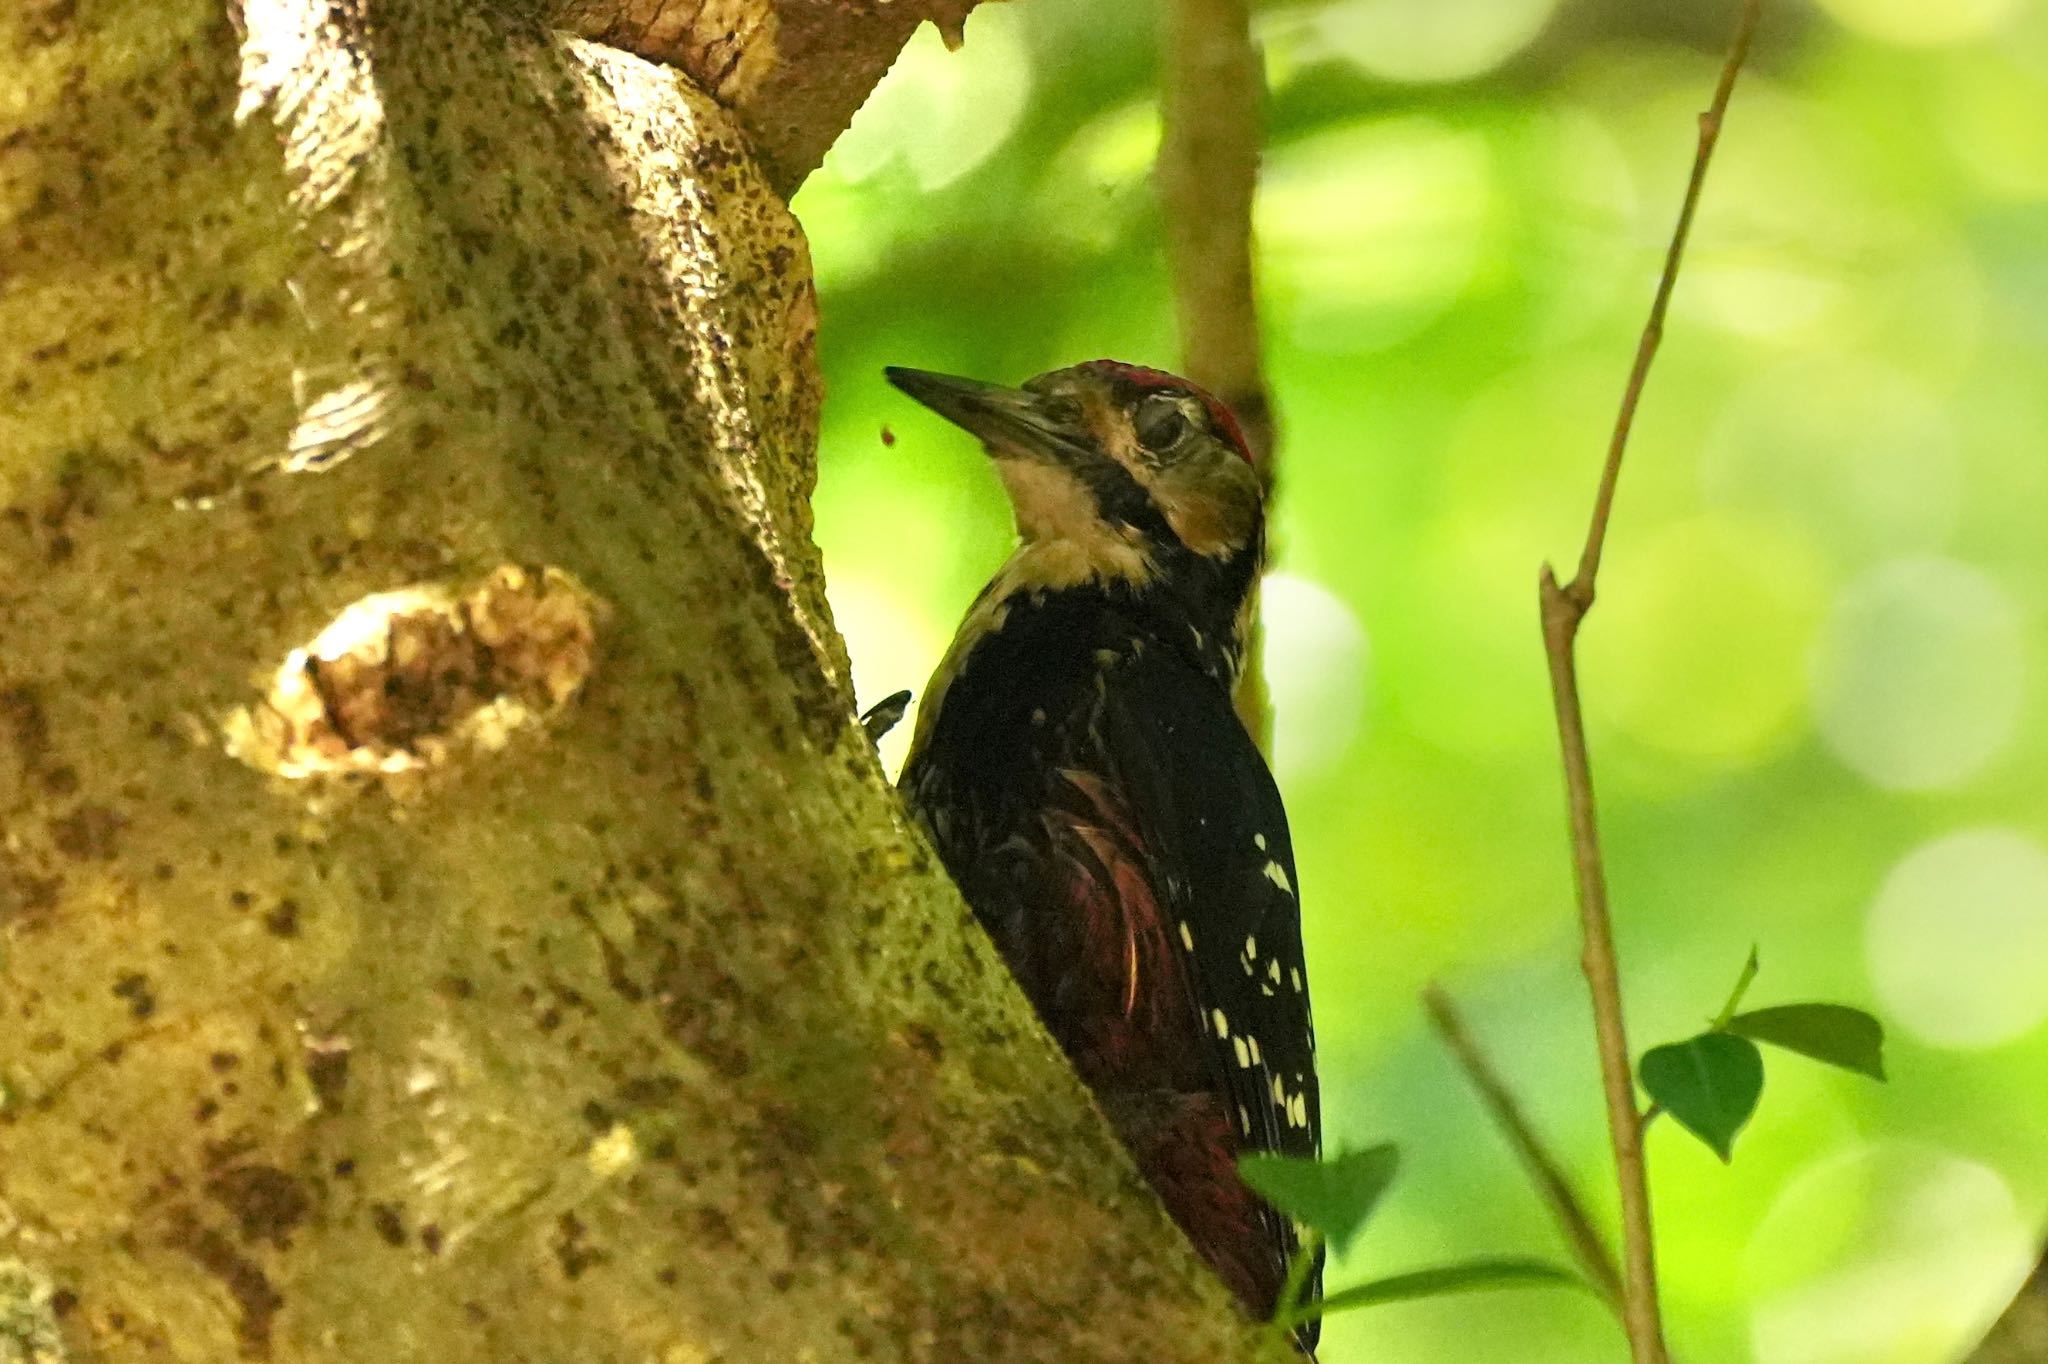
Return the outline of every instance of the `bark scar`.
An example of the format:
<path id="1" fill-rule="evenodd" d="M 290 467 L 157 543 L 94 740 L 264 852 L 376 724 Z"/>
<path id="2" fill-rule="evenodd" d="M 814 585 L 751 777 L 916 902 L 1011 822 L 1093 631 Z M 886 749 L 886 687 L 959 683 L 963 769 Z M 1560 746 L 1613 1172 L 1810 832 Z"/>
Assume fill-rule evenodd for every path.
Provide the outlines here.
<path id="1" fill-rule="evenodd" d="M 442 765 L 464 753 L 502 749 L 512 737 L 563 710 L 580 692 L 597 666 L 596 635 L 604 604 L 565 571 L 550 567 L 534 571 L 507 564 L 467 591 L 432 583 L 372 594 L 346 606 L 309 644 L 291 650 L 271 679 L 264 699 L 229 716 L 223 727 L 228 753 L 255 768 L 289 778 L 351 773 L 389 775 Z"/>

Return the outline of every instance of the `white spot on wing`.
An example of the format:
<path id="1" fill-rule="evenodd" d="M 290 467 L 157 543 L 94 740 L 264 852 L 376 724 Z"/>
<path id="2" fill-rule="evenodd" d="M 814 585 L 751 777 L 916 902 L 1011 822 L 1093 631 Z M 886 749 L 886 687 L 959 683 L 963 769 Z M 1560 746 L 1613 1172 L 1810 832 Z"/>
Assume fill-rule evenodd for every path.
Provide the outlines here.
<path id="1" fill-rule="evenodd" d="M 1251 1055 L 1245 1039 L 1241 1036 L 1232 1038 L 1239 1068 L 1248 1068 L 1251 1064 Z"/>
<path id="2" fill-rule="evenodd" d="M 1179 924 L 1180 937 L 1186 950 L 1190 951 L 1194 950 L 1194 941 L 1190 925 L 1183 919 Z"/>
<path id="3" fill-rule="evenodd" d="M 1228 1037 L 1229 1033 L 1226 1017 L 1222 1009 L 1212 1009 L 1212 1021 L 1216 1034 L 1219 1039 Z"/>
<path id="4" fill-rule="evenodd" d="M 1266 865 L 1263 873 L 1266 878 L 1290 896 L 1294 894 L 1291 881 L 1283 867 L 1276 861 L 1269 861 Z"/>
<path id="5" fill-rule="evenodd" d="M 1253 839 L 1254 844 L 1257 849 L 1264 851 L 1268 846 L 1266 836 L 1262 833 L 1255 833 Z"/>

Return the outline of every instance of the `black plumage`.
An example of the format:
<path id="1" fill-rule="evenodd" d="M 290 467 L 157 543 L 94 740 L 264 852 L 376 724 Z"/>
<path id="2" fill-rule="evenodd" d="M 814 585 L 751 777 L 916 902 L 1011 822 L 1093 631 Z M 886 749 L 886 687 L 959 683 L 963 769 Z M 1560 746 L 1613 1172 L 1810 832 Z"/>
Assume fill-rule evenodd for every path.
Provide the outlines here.
<path id="1" fill-rule="evenodd" d="M 978 918 L 1177 1221 L 1252 1313 L 1269 1314 L 1297 1242 L 1296 1229 L 1237 1180 L 1234 1159 L 1244 1150 L 1317 1155 L 1321 1118 L 1293 856 L 1284 806 L 1264 759 L 1232 708 L 1245 604 L 1260 562 L 1263 536 L 1254 492 L 1250 519 L 1192 549 L 1175 527 L 1191 525 L 1188 493 L 1175 488 L 1166 510 L 1152 500 L 1145 461 L 1101 455 L 1078 480 L 1103 523 L 1073 533 L 1101 538 L 1100 568 L 1077 572 L 1074 549 L 1020 504 L 1025 544 L 979 599 L 927 694 L 900 785 Z M 1116 366 L 1101 389 L 1125 416 L 1171 377 Z M 1084 431 L 1098 391 L 1081 387 L 1068 428 Z M 1135 565 L 1121 550 L 1126 542 L 1144 551 Z"/>

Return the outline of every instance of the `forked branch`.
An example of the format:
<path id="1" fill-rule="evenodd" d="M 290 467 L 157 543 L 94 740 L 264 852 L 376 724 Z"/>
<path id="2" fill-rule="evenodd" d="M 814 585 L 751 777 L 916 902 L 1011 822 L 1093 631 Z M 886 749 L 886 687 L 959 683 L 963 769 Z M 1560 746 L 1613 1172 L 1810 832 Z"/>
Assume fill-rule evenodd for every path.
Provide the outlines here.
<path id="1" fill-rule="evenodd" d="M 1561 584 L 1547 563 L 1540 578 L 1541 617 L 1564 767 L 1582 937 L 1582 965 L 1592 999 L 1610 1136 L 1617 1169 L 1624 1245 L 1624 1318 L 1635 1364 L 1667 1364 L 1657 1292 L 1651 1211 L 1611 919 L 1575 665 L 1575 640 L 1593 600 L 1622 461 L 1651 364 L 1662 340 L 1665 319 L 1709 165 L 1739 72 L 1745 60 L 1761 13 L 1761 0 L 1746 0 L 1709 108 L 1700 117 L 1697 147 L 1689 183 L 1611 437 L 1578 570 L 1569 583 Z"/>

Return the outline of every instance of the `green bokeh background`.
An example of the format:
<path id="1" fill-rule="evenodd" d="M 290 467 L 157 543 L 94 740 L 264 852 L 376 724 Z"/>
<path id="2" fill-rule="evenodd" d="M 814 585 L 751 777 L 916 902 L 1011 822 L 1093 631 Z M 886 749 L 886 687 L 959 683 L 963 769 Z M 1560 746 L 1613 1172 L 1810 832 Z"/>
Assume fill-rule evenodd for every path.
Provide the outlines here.
<path id="1" fill-rule="evenodd" d="M 2029 0 L 1776 0 L 1727 129 L 1624 480 L 1599 603 L 1582 643 L 1584 683 L 1637 1050 L 1690 1033 L 1717 1008 L 1752 943 L 1765 962 L 1752 1004 L 1827 997 L 1875 1009 L 1891 1027 L 1888 1086 L 1773 1055 L 1764 1105 L 1727 1168 L 1667 1122 L 1649 1136 L 1669 1326 L 1682 1359 L 1777 1364 L 1925 1364 L 1954 1358 L 2025 1274 L 2048 1201 L 2048 714 L 2041 685 L 2048 534 L 2048 9 Z M 1689 0 L 1333 0 L 1260 9 L 1271 101 L 1259 224 L 1261 291 L 1286 470 L 1268 612 L 1279 774 L 1296 826 L 1330 1145 L 1398 1140 L 1408 1164 L 1386 1208 L 1331 1283 L 1477 1252 L 1560 1253 L 1546 1216 L 1423 1021 L 1415 996 L 1431 978 L 1451 986 L 1604 1218 L 1613 1205 L 1571 902 L 1561 792 L 1534 602 L 1538 564 L 1575 557 L 1600 456 L 1734 8 Z M 1155 6 L 1099 0 L 1016 0 L 977 11 L 958 54 L 925 30 L 797 201 L 817 259 L 827 383 L 818 529 L 864 702 L 925 680 L 962 610 L 1011 544 L 1004 500 L 973 446 L 882 384 L 886 362 L 1009 380 L 1099 354 L 1171 366 L 1177 353 L 1150 168 L 1157 141 Z M 1621 1359 L 1620 1334 L 1590 1297 L 1522 1291 L 1377 1309 L 1330 1324 L 1325 1364 Z"/>

